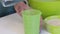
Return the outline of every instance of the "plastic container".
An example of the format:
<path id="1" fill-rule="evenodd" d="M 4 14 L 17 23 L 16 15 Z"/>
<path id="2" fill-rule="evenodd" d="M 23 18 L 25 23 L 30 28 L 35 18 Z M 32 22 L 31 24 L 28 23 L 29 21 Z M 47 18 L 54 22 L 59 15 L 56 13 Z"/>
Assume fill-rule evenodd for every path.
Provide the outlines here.
<path id="1" fill-rule="evenodd" d="M 25 34 L 39 34 L 40 30 L 40 22 L 41 12 L 38 10 L 33 9 L 29 10 L 26 10 L 23 12 L 22 13 L 24 26 L 25 32 Z"/>
<path id="2" fill-rule="evenodd" d="M 30 7 L 35 8 L 33 9 L 38 9 L 42 11 L 42 15 L 44 19 L 45 18 L 49 16 L 56 15 L 60 15 L 60 0 L 28 0 Z"/>
<path id="3" fill-rule="evenodd" d="M 52 16 L 48 17 L 44 20 L 46 29 L 48 29 L 46 30 L 52 34 L 60 34 L 60 15 L 56 16 L 58 15 L 54 16 Z"/>

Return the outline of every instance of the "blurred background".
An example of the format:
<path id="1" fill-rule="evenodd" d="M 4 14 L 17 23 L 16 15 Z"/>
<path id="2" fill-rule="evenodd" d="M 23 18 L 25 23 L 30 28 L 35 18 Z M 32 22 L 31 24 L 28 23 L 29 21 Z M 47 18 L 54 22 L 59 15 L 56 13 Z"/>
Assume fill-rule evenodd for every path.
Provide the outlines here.
<path id="1" fill-rule="evenodd" d="M 14 8 L 14 6 L 7 7 L 3 7 L 1 3 L 0 4 L 0 17 L 3 17 L 7 15 L 12 14 L 16 12 Z"/>

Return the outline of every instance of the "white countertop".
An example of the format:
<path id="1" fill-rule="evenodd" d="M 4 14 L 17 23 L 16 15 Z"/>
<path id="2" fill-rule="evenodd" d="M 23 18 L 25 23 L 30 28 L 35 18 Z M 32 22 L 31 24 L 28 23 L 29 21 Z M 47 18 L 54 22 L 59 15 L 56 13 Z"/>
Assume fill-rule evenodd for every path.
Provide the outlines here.
<path id="1" fill-rule="evenodd" d="M 22 21 L 22 17 L 16 14 L 16 13 L 14 14 L 13 14 L 0 18 L 0 34 L 24 34 L 24 29 Z M 44 30 L 43 31 L 42 29 L 41 34 L 50 34 Z"/>

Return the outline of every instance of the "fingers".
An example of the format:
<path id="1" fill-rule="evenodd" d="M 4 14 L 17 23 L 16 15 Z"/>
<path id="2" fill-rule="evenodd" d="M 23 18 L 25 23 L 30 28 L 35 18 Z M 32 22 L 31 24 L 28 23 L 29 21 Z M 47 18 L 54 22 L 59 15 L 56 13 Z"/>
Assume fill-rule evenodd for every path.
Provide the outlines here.
<path id="1" fill-rule="evenodd" d="M 19 3 L 14 6 L 14 7 L 16 11 L 16 13 L 20 14 L 20 13 L 23 9 L 23 8 L 19 6 L 22 4 Z"/>
<path id="2" fill-rule="evenodd" d="M 23 2 L 20 2 L 20 7 L 21 7 L 26 10 L 27 9 L 31 8 Z"/>
<path id="3" fill-rule="evenodd" d="M 23 2 L 20 2 L 14 6 L 15 9 L 18 14 L 22 13 L 21 12 L 21 11 L 31 8 Z"/>

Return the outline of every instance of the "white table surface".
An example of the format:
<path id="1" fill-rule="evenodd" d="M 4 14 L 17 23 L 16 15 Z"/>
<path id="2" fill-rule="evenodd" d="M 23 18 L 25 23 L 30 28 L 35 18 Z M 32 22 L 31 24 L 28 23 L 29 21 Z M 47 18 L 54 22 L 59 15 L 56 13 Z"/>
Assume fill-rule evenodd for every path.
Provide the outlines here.
<path id="1" fill-rule="evenodd" d="M 22 21 L 22 17 L 15 13 L 16 14 L 13 14 L 0 18 L 0 34 L 24 34 L 24 29 Z M 50 34 L 48 32 L 42 29 L 41 34 Z"/>

